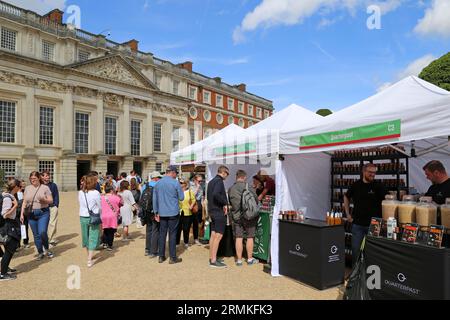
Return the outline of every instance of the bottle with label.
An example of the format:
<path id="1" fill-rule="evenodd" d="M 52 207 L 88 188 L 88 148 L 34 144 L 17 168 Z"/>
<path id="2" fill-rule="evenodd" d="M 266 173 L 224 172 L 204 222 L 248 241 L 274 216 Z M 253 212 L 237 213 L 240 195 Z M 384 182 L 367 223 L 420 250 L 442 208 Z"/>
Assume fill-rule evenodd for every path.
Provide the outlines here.
<path id="1" fill-rule="evenodd" d="M 387 221 L 387 237 L 388 239 L 392 239 L 396 240 L 395 236 L 394 236 L 396 233 L 397 224 L 397 220 L 393 217 L 389 217 Z"/>
<path id="2" fill-rule="evenodd" d="M 330 212 L 327 212 L 326 215 L 326 223 L 329 224 L 330 224 Z"/>

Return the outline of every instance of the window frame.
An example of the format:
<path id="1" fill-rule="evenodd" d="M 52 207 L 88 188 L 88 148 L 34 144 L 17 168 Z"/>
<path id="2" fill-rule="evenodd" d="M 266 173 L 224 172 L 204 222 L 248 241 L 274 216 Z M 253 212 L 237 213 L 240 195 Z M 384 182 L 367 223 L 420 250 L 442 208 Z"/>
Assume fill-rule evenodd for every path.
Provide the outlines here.
<path id="1" fill-rule="evenodd" d="M 104 151 L 106 155 L 109 155 L 113 156 L 118 154 L 118 145 L 117 141 L 118 137 L 118 121 L 117 117 L 106 115 L 104 118 Z M 107 119 L 112 120 L 114 120 L 109 123 L 109 125 Z M 114 135 L 108 133 L 114 132 Z M 110 126 L 108 129 L 108 125 Z"/>
<path id="2" fill-rule="evenodd" d="M 154 122 L 153 125 L 153 151 L 156 152 L 162 152 L 163 148 L 163 141 L 162 137 L 163 133 L 163 124 L 159 122 Z M 155 130 L 156 126 L 159 126 L 159 150 L 157 150 L 156 145 L 156 134 Z"/>
<path id="3" fill-rule="evenodd" d="M 9 144 L 15 144 L 17 136 L 17 102 L 4 99 L 6 100 L 0 100 L 0 110 L 5 106 L 5 112 L 11 112 L 11 114 L 4 114 L 0 113 L 0 143 Z M 2 135 L 5 134 L 5 136 Z"/>
<path id="4" fill-rule="evenodd" d="M 43 39 L 41 43 L 41 55 L 42 59 L 46 61 L 53 62 L 55 61 L 56 53 L 56 44 L 50 41 Z M 48 47 L 48 52 L 45 51 L 45 46 L 47 45 Z M 50 56 L 46 56 L 47 53 Z"/>
<path id="5" fill-rule="evenodd" d="M 140 157 L 142 152 L 142 121 L 136 119 L 132 119 L 130 123 L 130 147 L 131 155 L 133 156 Z M 139 137 L 133 136 L 137 132 L 132 130 L 136 127 L 132 124 L 138 124 L 139 129 L 137 133 Z M 134 143 L 137 139 L 138 143 Z M 136 151 L 138 152 L 133 152 Z"/>
<path id="6" fill-rule="evenodd" d="M 19 33 L 18 31 L 5 27 L 2 26 L 0 32 L 0 48 L 13 52 L 17 52 L 18 37 Z M 6 45 L 5 41 L 4 43 L 4 38 L 6 38 L 6 33 L 9 33 L 14 35 L 14 49 L 11 49 L 11 47 Z M 4 31 L 5 33 L 5 37 L 4 36 Z"/>
<path id="7" fill-rule="evenodd" d="M 39 145 L 48 146 L 54 146 L 55 144 L 55 134 L 54 136 L 55 128 L 55 108 L 51 106 L 45 105 L 40 105 L 39 108 Z M 42 119 L 43 121 L 43 115 L 42 113 L 43 109 L 51 110 L 51 124 L 45 123 L 47 124 L 43 124 Z M 51 143 L 47 143 L 44 139 L 49 139 L 50 136 L 51 138 Z M 43 132 L 43 127 L 49 127 L 45 129 L 49 131 L 50 132 Z"/>
<path id="8" fill-rule="evenodd" d="M 82 111 L 75 110 L 74 121 L 75 121 L 74 128 L 75 126 L 74 135 L 74 147 L 75 153 L 80 154 L 89 154 L 89 146 L 90 140 L 89 141 L 90 131 L 90 113 Z M 87 123 L 87 126 L 83 128 L 87 128 L 87 132 L 78 132 L 78 121 L 77 117 L 78 113 L 80 115 L 87 116 L 87 120 L 86 122 L 84 118 L 79 120 Z M 87 140 L 86 146 L 81 145 L 85 143 L 82 139 L 85 135 Z M 85 146 L 86 148 L 86 152 L 84 152 L 84 151 Z"/>

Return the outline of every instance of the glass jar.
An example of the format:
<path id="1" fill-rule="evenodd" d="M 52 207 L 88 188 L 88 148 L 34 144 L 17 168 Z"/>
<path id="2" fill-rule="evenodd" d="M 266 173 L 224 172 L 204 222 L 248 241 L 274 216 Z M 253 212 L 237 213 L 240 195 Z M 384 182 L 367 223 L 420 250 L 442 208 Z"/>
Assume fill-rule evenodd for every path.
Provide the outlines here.
<path id="1" fill-rule="evenodd" d="M 395 200 L 396 199 L 394 195 L 386 195 L 385 199 L 382 203 L 382 218 L 387 221 L 389 218 L 393 218 L 397 219 L 399 201 Z"/>
<path id="2" fill-rule="evenodd" d="M 414 196 L 410 195 L 405 195 L 402 202 L 398 204 L 398 208 L 399 224 L 415 223 L 416 219 L 416 203 L 414 199 Z"/>
<path id="3" fill-rule="evenodd" d="M 441 221 L 443 226 L 448 230 L 450 230 L 450 198 L 446 198 L 446 203 L 440 207 L 441 213 Z"/>
<path id="4" fill-rule="evenodd" d="M 428 227 L 433 224 L 437 224 L 437 206 L 432 203 L 432 197 L 422 197 L 420 198 L 420 202 L 416 207 L 416 222 L 422 227 Z"/>

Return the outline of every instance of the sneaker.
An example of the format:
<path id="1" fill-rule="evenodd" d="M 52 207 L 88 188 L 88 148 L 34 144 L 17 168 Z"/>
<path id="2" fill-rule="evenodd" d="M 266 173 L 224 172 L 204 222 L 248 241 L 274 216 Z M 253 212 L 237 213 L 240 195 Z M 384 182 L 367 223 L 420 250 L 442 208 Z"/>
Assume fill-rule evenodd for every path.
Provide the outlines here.
<path id="1" fill-rule="evenodd" d="M 210 262 L 209 265 L 210 267 L 215 268 L 222 269 L 227 268 L 226 264 L 222 263 L 224 262 L 217 261 L 214 263 Z"/>
<path id="2" fill-rule="evenodd" d="M 151 254 L 147 251 L 146 250 L 144 256 L 149 256 Z"/>
<path id="3" fill-rule="evenodd" d="M 236 260 L 236 266 L 241 267 L 243 266 L 243 264 L 242 260 L 238 260 L 237 262 Z"/>
<path id="4" fill-rule="evenodd" d="M 224 264 L 224 262 L 223 258 L 217 258 L 216 261 L 217 261 Z M 211 259 L 209 259 L 210 264 L 211 263 Z"/>
<path id="5" fill-rule="evenodd" d="M 103 249 L 107 249 L 108 247 L 109 246 L 105 243 L 102 245 Z"/>
<path id="6" fill-rule="evenodd" d="M 187 249 L 189 248 L 189 244 L 184 244 L 184 248 Z"/>
<path id="7" fill-rule="evenodd" d="M 202 245 L 199 240 L 195 240 L 194 244 L 195 242 L 195 245 L 200 246 Z"/>
<path id="8" fill-rule="evenodd" d="M 42 260 L 45 256 L 44 253 L 40 253 L 39 255 L 38 253 L 38 256 L 36 260 L 38 261 Z"/>
<path id="9" fill-rule="evenodd" d="M 51 259 L 54 258 L 54 254 L 50 251 L 47 251 L 47 257 Z"/>
<path id="10" fill-rule="evenodd" d="M 11 274 L 13 274 L 17 273 L 17 270 L 12 268 L 8 268 L 7 272 Z"/>
<path id="11" fill-rule="evenodd" d="M 166 260 L 166 257 L 159 257 L 159 261 L 157 262 L 162 263 Z"/>
<path id="12" fill-rule="evenodd" d="M 150 254 L 147 256 L 151 259 L 153 259 L 157 257 L 157 255 L 155 254 Z"/>
<path id="13" fill-rule="evenodd" d="M 27 249 L 29 249 L 31 247 L 30 244 L 26 244 L 24 247 Z"/>
<path id="14" fill-rule="evenodd" d="M 113 252 L 113 247 L 109 247 L 109 245 L 106 250 L 111 252 L 112 250 Z"/>
<path id="15" fill-rule="evenodd" d="M 169 260 L 169 264 L 175 264 L 180 263 L 182 262 L 182 258 L 176 257 L 178 258 L 172 259 L 172 258 Z"/>
<path id="16" fill-rule="evenodd" d="M 254 265 L 259 263 L 259 261 L 257 259 L 253 258 L 252 259 L 247 261 L 247 264 L 250 265 Z"/>
<path id="17" fill-rule="evenodd" d="M 8 274 L 0 275 L 0 281 L 6 281 L 18 279 L 17 278 L 15 275 L 10 274 L 6 273 Z"/>

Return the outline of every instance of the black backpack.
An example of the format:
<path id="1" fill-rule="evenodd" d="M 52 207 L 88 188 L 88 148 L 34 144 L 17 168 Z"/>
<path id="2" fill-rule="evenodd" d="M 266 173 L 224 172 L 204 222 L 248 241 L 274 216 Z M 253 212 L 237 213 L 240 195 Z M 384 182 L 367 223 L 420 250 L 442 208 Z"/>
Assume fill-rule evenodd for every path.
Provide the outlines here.
<path id="1" fill-rule="evenodd" d="M 138 204 L 141 209 L 138 214 L 140 219 L 141 219 L 143 225 L 144 225 L 151 220 L 150 219 L 154 213 L 153 212 L 153 187 L 152 187 L 148 185 L 147 187 L 142 194 Z"/>

